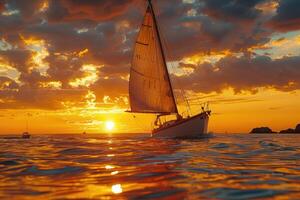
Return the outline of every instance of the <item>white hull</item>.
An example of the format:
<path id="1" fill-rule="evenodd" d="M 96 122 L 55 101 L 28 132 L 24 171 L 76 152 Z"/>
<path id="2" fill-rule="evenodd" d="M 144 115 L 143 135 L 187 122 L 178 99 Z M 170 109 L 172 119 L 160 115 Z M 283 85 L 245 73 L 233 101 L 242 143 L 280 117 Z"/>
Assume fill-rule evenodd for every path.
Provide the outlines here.
<path id="1" fill-rule="evenodd" d="M 165 127 L 153 130 L 152 135 L 152 137 L 177 138 L 197 138 L 202 136 L 206 136 L 204 135 L 207 134 L 208 127 L 209 115 L 207 112 L 205 112 L 190 118 L 182 120 L 183 121 L 178 122 L 167 127 Z"/>

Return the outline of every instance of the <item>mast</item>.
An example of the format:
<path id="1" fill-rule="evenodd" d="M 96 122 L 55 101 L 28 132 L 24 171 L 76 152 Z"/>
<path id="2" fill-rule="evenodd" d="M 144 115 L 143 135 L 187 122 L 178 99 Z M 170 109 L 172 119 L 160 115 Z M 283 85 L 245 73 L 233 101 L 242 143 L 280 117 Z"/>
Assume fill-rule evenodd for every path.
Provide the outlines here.
<path id="1" fill-rule="evenodd" d="M 26 123 L 26 132 L 28 132 L 28 128 L 29 124 L 27 123 L 29 123 L 28 119 L 29 121 L 28 117 L 29 119 L 29 114 L 27 112 Z"/>
<path id="2" fill-rule="evenodd" d="M 171 92 L 173 101 L 175 106 L 176 112 L 178 115 L 178 110 L 174 94 L 172 84 L 170 79 L 168 70 L 167 66 L 166 59 L 163 47 L 161 40 L 161 38 L 158 28 L 157 20 L 155 15 L 154 10 L 152 3 L 152 0 L 148 0 L 148 3 L 151 10 L 152 15 L 154 22 L 155 27 L 158 38 L 159 45 L 162 53 L 162 57 L 164 62 L 164 68 L 166 71 L 168 81 L 171 88 Z"/>

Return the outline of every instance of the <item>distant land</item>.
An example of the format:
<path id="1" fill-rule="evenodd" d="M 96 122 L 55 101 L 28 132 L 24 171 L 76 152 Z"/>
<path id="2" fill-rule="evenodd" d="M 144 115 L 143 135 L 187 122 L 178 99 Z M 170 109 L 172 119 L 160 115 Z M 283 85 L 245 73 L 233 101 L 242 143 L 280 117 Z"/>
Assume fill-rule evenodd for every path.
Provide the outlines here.
<path id="1" fill-rule="evenodd" d="M 250 133 L 251 134 L 257 134 L 274 133 L 278 133 L 278 132 L 273 131 L 271 128 L 267 127 L 259 127 L 257 128 L 253 128 Z M 300 134 L 300 124 L 298 124 L 295 128 L 295 129 L 290 128 L 283 130 L 282 129 L 279 133 L 281 134 Z"/>

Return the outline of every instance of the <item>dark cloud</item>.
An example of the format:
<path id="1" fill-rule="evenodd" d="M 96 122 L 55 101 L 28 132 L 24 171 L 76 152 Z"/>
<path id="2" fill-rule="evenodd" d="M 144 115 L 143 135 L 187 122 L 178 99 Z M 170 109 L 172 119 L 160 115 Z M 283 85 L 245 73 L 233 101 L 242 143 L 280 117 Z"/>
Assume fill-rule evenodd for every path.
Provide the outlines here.
<path id="1" fill-rule="evenodd" d="M 262 16 L 260 11 L 255 8 L 256 5 L 264 1 L 251 1 L 251 3 L 247 1 L 208 1 L 200 0 L 193 4 L 179 4 L 177 7 L 172 4 L 164 4 L 159 2 L 155 3 L 157 7 L 164 6 L 159 16 L 160 28 L 161 29 L 169 47 L 172 51 L 174 59 L 179 59 L 199 53 L 207 53 L 226 50 L 233 52 L 247 51 L 247 49 L 253 46 L 258 46 L 269 41 L 272 32 L 264 27 L 262 21 L 264 17 Z"/>
<path id="2" fill-rule="evenodd" d="M 4 41 L 10 44 L 11 48 L 6 49 L 0 48 L 0 56 L 2 61 L 12 66 L 21 74 L 17 81 L 9 79 L 0 79 L 0 84 L 3 89 L 0 93 L 0 99 L 7 99 L 7 107 L 14 108 L 28 107 L 56 109 L 63 108 L 61 102 L 66 101 L 80 104 L 88 90 L 94 91 L 101 102 L 101 97 L 108 95 L 112 98 L 127 95 L 128 80 L 122 79 L 128 75 L 134 41 L 145 10 L 146 1 L 132 0 L 48 0 L 48 8 L 42 9 L 45 1 L 41 0 L 0 0 L 0 12 L 17 10 L 19 12 L 6 15 L 0 14 L 0 41 Z M 179 61 L 183 58 L 197 54 L 206 55 L 227 51 L 246 55 L 253 46 L 262 46 L 267 43 L 276 31 L 284 31 L 297 30 L 299 26 L 298 0 L 280 0 L 276 15 L 272 18 L 263 14 L 256 6 L 272 0 L 195 0 L 195 3 L 185 3 L 181 0 L 153 0 L 168 60 L 174 60 Z M 225 87 L 231 86 L 237 90 L 252 90 L 258 87 L 272 87 L 282 90 L 291 90 L 299 87 L 299 74 L 296 67 L 299 57 L 287 57 L 277 60 L 259 56 L 251 59 L 245 56 L 241 58 L 231 57 L 224 58 L 214 65 L 208 63 L 197 66 L 189 65 L 182 63 L 182 67 L 194 69 L 194 73 L 181 79 L 185 82 L 195 91 L 201 91 L 205 92 L 218 91 Z M 43 47 L 50 53 L 43 59 L 43 65 L 50 66 L 44 75 L 35 69 L 39 68 L 36 63 L 32 63 L 32 58 L 35 54 L 33 49 L 29 50 L 22 38 L 38 39 L 44 41 Z M 87 64 L 102 66 L 98 69 L 99 81 L 81 90 L 76 90 L 69 85 L 70 81 L 82 78 L 87 74 L 80 69 Z M 60 89 L 50 90 L 42 85 L 54 81 L 62 84 Z M 288 82 L 294 81 L 295 85 L 287 87 Z M 5 109 L 5 104 L 1 103 L 0 107 Z M 217 72 L 216 67 L 221 68 Z M 33 47 L 37 49 L 42 47 Z"/>
<path id="3" fill-rule="evenodd" d="M 47 70 L 47 74 L 48 74 L 52 81 L 60 81 L 62 84 L 63 88 L 69 88 L 69 81 L 79 78 L 84 76 L 84 72 L 80 71 L 81 68 L 83 63 L 78 59 L 71 57 L 60 55 L 54 55 L 52 54 L 51 56 L 47 57 L 46 61 L 48 61 L 49 65 L 49 69 Z"/>
<path id="4" fill-rule="evenodd" d="M 261 13 L 258 9 L 255 8 L 256 5 L 261 2 L 266 1 L 264 0 L 252 0 L 248 1 L 240 0 L 205 0 L 201 1 L 204 2 L 206 6 L 203 10 L 207 15 L 214 17 L 218 19 L 232 20 L 236 21 L 243 20 L 253 20 L 257 18 Z"/>
<path id="5" fill-rule="evenodd" d="M 25 23 L 21 17 L 17 15 L 9 16 L 0 15 L 0 36 L 6 36 L 10 34 L 13 34 L 23 29 L 25 25 Z"/>
<path id="6" fill-rule="evenodd" d="M 254 58 L 244 57 L 239 58 L 235 57 L 227 57 L 222 59 L 215 64 L 205 63 L 198 66 L 192 74 L 185 76 L 174 78 L 184 85 L 186 89 L 190 89 L 196 92 L 200 92 L 207 93 L 215 91 L 220 92 L 224 89 L 231 87 L 237 92 L 244 90 L 254 91 L 255 92 L 258 87 L 269 87 L 284 91 L 290 91 L 300 89 L 300 56 L 292 57 L 284 57 L 280 59 L 273 60 L 269 57 L 265 56 L 258 56 Z"/>
<path id="7" fill-rule="evenodd" d="M 19 87 L 19 86 L 15 81 L 11 79 L 6 77 L 1 77 L 0 75 L 0 90 L 11 90 L 18 89 Z"/>
<path id="8" fill-rule="evenodd" d="M 110 20 L 115 17 L 122 15 L 128 8 L 131 5 L 136 1 L 134 0 L 88 0 L 90 1 L 82 0 L 65 0 L 59 1 L 51 0 L 49 3 L 49 8 L 47 12 L 48 19 L 51 21 L 70 21 L 81 20 L 96 21 L 98 22 L 103 21 Z"/>
<path id="9" fill-rule="evenodd" d="M 81 106 L 85 105 L 85 96 L 88 92 L 85 90 L 45 90 L 35 89 L 25 86 L 21 86 L 18 91 L 6 90 L 0 90 L 0 99 L 5 99 L 4 103 L 0 101 L 0 109 L 20 109 L 24 108 L 29 109 L 44 109 L 48 110 L 63 109 L 67 107 L 62 103 L 67 102 L 73 106 Z"/>
<path id="10" fill-rule="evenodd" d="M 22 72 L 26 72 L 28 69 L 28 61 L 31 56 L 31 52 L 27 50 L 17 49 L 11 49 L 13 50 L 8 50 L 2 51 L 0 49 L 0 58 L 4 59 L 7 62 L 12 66 L 16 68 L 18 71 Z"/>
<path id="11" fill-rule="evenodd" d="M 114 77 L 106 79 L 107 78 L 101 78 L 94 84 L 90 87 L 95 93 L 95 94 L 100 97 L 107 96 L 113 97 L 112 98 L 120 96 L 127 96 L 128 94 L 128 81 L 120 78 Z"/>
<path id="12" fill-rule="evenodd" d="M 113 22 L 105 22 L 95 26 L 93 29 L 87 30 L 85 32 L 79 33 L 77 29 L 74 24 L 70 23 L 48 24 L 40 24 L 33 26 L 26 30 L 26 35 L 33 35 L 46 41 L 51 45 L 51 51 L 55 52 L 64 53 L 70 53 L 79 52 L 85 49 L 89 50 L 88 54 L 89 62 L 101 64 L 107 64 L 111 65 L 128 63 L 130 56 L 130 51 L 123 51 L 124 48 L 129 48 L 128 44 L 123 43 L 125 35 L 117 31 L 116 26 Z"/>
<path id="13" fill-rule="evenodd" d="M 49 1 L 49 7 L 46 12 L 47 18 L 50 22 L 58 22 L 63 19 L 69 15 L 69 13 L 68 9 L 63 6 L 61 1 Z"/>
<path id="14" fill-rule="evenodd" d="M 8 4 L 8 8 L 11 10 L 19 10 L 22 16 L 22 17 L 26 18 L 30 18 L 35 16 L 38 10 L 40 9 L 44 2 L 44 0 L 25 0 L 27 1 L 21 0 L 6 0 Z"/>
<path id="15" fill-rule="evenodd" d="M 2 12 L 4 10 L 5 6 L 5 2 L 2 0 L 0 2 L 0 12 Z"/>
<path id="16" fill-rule="evenodd" d="M 124 65 L 126 66 L 105 66 L 101 68 L 100 69 L 100 74 L 101 72 L 104 76 L 113 75 L 113 76 L 116 75 L 126 76 L 128 73 L 130 69 L 130 66 L 128 65 Z"/>
<path id="17" fill-rule="evenodd" d="M 300 9 L 299 11 L 300 5 L 300 1 L 298 0 L 281 0 L 279 4 L 279 6 L 277 10 L 277 15 L 273 17 L 274 18 L 270 21 L 270 25 L 277 30 L 286 32 L 287 31 L 299 30 L 300 28 Z"/>
<path id="18" fill-rule="evenodd" d="M 19 80 L 23 82 L 24 83 L 24 87 L 27 87 L 33 89 L 39 89 L 41 81 L 42 82 L 49 81 L 49 77 L 47 76 L 41 75 L 39 71 L 34 70 L 29 72 L 23 73 L 21 73 Z"/>

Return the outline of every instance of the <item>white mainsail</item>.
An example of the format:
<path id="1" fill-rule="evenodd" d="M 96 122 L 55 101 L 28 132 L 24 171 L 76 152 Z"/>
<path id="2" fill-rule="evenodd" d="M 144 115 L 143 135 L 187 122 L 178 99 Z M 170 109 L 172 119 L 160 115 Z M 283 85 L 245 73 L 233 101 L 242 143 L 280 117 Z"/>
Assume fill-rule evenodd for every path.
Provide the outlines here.
<path id="1" fill-rule="evenodd" d="M 153 14 L 153 10 L 152 5 L 149 5 L 137 38 L 134 50 L 130 74 L 129 89 L 131 112 L 146 113 L 177 113 L 177 108 L 166 64 L 158 30 L 155 17 Z"/>

